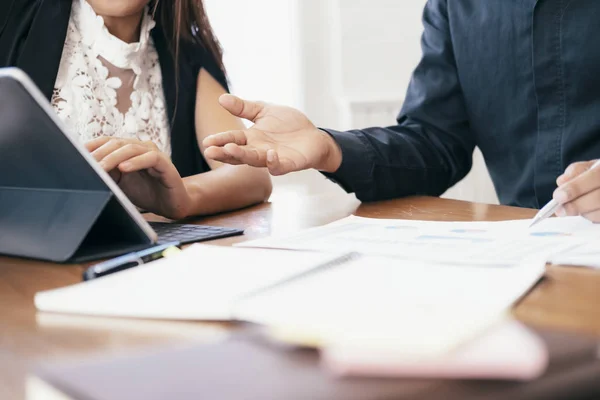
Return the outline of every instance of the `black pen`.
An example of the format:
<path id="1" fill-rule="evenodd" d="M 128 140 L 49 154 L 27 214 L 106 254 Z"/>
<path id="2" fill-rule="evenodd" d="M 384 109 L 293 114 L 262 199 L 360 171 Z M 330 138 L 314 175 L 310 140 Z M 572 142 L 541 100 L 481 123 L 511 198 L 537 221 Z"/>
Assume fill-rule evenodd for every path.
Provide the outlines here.
<path id="1" fill-rule="evenodd" d="M 179 251 L 180 242 L 173 242 L 161 245 L 160 245 L 144 250 L 127 254 L 92 266 L 83 272 L 83 280 L 85 281 L 98 278 L 156 260 L 164 257 L 166 253 Z"/>

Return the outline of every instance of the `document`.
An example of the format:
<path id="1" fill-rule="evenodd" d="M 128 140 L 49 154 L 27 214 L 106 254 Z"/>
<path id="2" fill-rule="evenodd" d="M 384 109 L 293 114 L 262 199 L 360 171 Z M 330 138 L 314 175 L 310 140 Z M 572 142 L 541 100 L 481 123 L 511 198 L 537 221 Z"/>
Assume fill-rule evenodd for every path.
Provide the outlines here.
<path id="1" fill-rule="evenodd" d="M 600 269 L 600 240 L 593 240 L 582 245 L 554 255 L 549 260 L 552 264 L 559 265 L 585 267 L 595 269 Z"/>
<path id="2" fill-rule="evenodd" d="M 433 261 L 445 263 L 503 265 L 509 265 L 520 262 L 529 257 L 547 258 L 565 251 L 575 249 L 584 244 L 600 239 L 600 227 L 580 217 L 570 218 L 554 218 L 548 219 L 529 229 L 530 220 L 520 220 L 493 222 L 447 222 L 385 219 L 373 219 L 352 216 L 322 227 L 315 228 L 284 236 L 277 236 L 238 244 L 243 247 L 254 247 L 335 252 L 357 251 L 364 254 Z"/>
<path id="3" fill-rule="evenodd" d="M 504 318 L 511 306 L 543 276 L 545 269 L 545 260 L 533 260 L 500 268 L 485 266 L 459 266 L 384 257 L 361 257 L 345 264 L 297 279 L 283 286 L 240 299 L 236 304 L 233 312 L 238 319 L 257 323 L 271 327 L 275 336 L 289 341 L 327 347 L 347 343 L 366 345 L 379 349 L 391 348 L 403 354 L 406 360 L 412 357 L 419 359 L 443 353 L 476 336 Z"/>

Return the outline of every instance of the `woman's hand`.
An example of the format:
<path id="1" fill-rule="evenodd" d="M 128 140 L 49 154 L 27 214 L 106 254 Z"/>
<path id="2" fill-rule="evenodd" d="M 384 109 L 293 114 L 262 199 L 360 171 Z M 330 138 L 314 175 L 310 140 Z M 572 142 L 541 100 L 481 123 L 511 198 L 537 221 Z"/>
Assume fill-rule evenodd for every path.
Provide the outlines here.
<path id="1" fill-rule="evenodd" d="M 144 142 L 134 139 L 124 139 L 108 137 L 101 137 L 87 143 L 86 147 L 104 170 L 108 172 L 123 191 L 135 205 L 145 210 L 173 219 L 179 219 L 187 217 L 190 206 L 190 198 L 183 181 L 176 168 L 167 156 L 158 150 L 157 146 L 151 142 Z"/>
<path id="2" fill-rule="evenodd" d="M 254 125 L 249 129 L 224 132 L 207 137 L 203 142 L 206 157 L 215 160 L 235 165 L 246 164 L 256 167 L 267 167 L 272 175 L 281 175 L 296 171 L 313 168 L 328 172 L 335 172 L 341 164 L 341 149 L 330 135 L 316 128 L 312 122 L 301 112 L 292 108 L 256 102 L 246 101 L 234 96 L 226 94 L 220 97 L 219 101 L 222 106 L 233 115 L 252 121 Z"/>

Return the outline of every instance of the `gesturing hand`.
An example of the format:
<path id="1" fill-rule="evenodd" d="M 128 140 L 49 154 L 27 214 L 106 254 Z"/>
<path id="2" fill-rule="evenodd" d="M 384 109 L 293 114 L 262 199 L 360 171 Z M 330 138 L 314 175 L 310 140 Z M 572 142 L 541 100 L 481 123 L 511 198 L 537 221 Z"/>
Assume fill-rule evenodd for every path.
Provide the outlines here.
<path id="1" fill-rule="evenodd" d="M 205 157 L 230 164 L 246 164 L 257 167 L 267 167 L 272 175 L 281 175 L 296 171 L 312 168 L 333 172 L 339 168 L 341 161 L 341 152 L 336 142 L 325 132 L 321 131 L 303 114 L 293 108 L 243 100 L 231 95 L 223 95 L 219 100 L 221 105 L 233 115 L 252 121 L 254 125 L 248 129 L 220 133 L 207 137 L 204 141 Z"/>
<path id="2" fill-rule="evenodd" d="M 190 200 L 183 181 L 176 168 L 165 154 L 159 151 L 155 144 L 151 142 L 144 142 L 134 139 L 123 139 L 107 137 L 101 137 L 87 143 L 86 147 L 104 170 L 108 172 L 123 191 L 136 206 L 151 212 L 173 219 L 179 219 L 187 216 Z"/>

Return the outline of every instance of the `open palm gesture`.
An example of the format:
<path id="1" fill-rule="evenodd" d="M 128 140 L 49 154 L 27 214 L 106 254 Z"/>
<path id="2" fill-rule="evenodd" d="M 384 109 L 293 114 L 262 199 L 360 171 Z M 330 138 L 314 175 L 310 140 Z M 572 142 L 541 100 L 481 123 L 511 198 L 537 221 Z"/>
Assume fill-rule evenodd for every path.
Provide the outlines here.
<path id="1" fill-rule="evenodd" d="M 220 133 L 207 137 L 203 143 L 206 149 L 205 157 L 231 164 L 245 164 L 257 167 L 267 167 L 272 175 L 281 175 L 296 171 L 313 168 L 334 172 L 341 162 L 341 154 L 335 141 L 325 132 L 321 131 L 303 114 L 293 108 L 243 100 L 231 95 L 223 95 L 219 101 L 224 108 L 234 115 L 254 122 L 253 126 L 247 129 Z"/>

